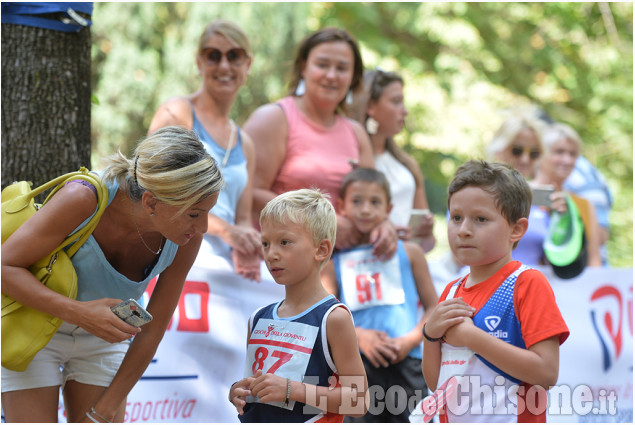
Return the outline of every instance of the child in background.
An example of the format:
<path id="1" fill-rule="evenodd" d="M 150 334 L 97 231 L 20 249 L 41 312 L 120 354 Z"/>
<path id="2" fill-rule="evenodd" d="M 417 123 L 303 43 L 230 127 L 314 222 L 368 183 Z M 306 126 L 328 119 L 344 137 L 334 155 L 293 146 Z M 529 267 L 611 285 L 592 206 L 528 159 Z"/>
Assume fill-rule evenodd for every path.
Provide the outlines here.
<path id="1" fill-rule="evenodd" d="M 448 237 L 451 249 L 460 262 L 470 266 L 470 274 L 447 285 L 424 327 L 424 360 L 422 368 L 430 390 L 448 391 L 440 417 L 442 422 L 546 422 L 546 390 L 557 382 L 559 363 L 559 346 L 568 338 L 569 332 L 556 303 L 550 284 L 542 273 L 513 260 L 511 253 L 527 230 L 532 194 L 527 182 L 519 172 L 508 165 L 469 160 L 458 169 L 449 187 L 448 206 L 449 210 Z M 469 394 L 469 403 L 458 404 L 457 399 L 464 397 Z M 444 403 L 433 402 L 440 408 Z"/>
<path id="2" fill-rule="evenodd" d="M 333 261 L 322 273 L 323 282 L 328 291 L 337 296 L 352 310 L 356 332 L 370 386 L 376 385 L 385 391 L 386 400 L 382 411 L 369 411 L 365 416 L 358 418 L 346 417 L 345 422 L 407 422 L 412 408 L 416 403 L 406 403 L 417 393 L 420 400 L 427 393 L 420 365 L 422 357 L 422 339 L 421 329 L 425 315 L 419 320 L 418 302 L 427 312 L 435 306 L 438 298 L 430 276 L 423 248 L 412 242 L 398 241 L 397 255 L 383 262 L 372 254 L 372 247 L 369 243 L 370 232 L 382 221 L 387 219 L 392 208 L 389 183 L 383 173 L 369 168 L 357 168 L 344 177 L 337 202 L 339 213 L 350 220 L 362 237 L 361 245 L 334 254 Z M 403 410 L 388 409 L 384 406 L 403 406 Z M 399 386 L 399 391 L 390 391 L 391 386 Z M 406 395 L 403 401 L 392 399 L 400 396 Z M 370 406 L 380 405 L 375 400 L 371 400 Z"/>
<path id="3" fill-rule="evenodd" d="M 337 222 L 335 210 L 326 197 L 316 190 L 303 189 L 284 193 L 267 203 L 260 216 L 261 235 L 265 261 L 269 270 L 277 283 L 285 286 L 285 300 L 259 309 L 250 317 L 245 374 L 245 378 L 231 386 L 229 400 L 236 406 L 241 422 L 342 422 L 344 415 L 362 415 L 366 412 L 365 395 L 367 390 L 366 377 L 360 357 L 350 310 L 323 288 L 319 272 L 330 259 L 335 241 Z"/>

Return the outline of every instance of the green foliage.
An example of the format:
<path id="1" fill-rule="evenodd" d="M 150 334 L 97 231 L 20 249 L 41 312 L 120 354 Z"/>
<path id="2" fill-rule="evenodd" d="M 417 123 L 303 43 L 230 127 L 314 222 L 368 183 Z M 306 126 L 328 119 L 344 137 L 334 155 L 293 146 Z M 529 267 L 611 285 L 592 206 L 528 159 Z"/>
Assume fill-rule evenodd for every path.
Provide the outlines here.
<path id="1" fill-rule="evenodd" d="M 598 166 L 609 182 L 615 201 L 611 215 L 610 260 L 614 266 L 632 267 L 633 191 L 632 141 L 633 89 L 632 3 L 507 3 L 503 2 L 369 3 L 343 2 L 283 3 L 95 3 L 93 18 L 93 89 L 99 103 L 93 105 L 93 138 L 96 142 L 93 163 L 120 147 L 126 152 L 143 136 L 158 105 L 170 97 L 188 94 L 198 89 L 200 83 L 194 59 L 198 38 L 207 22 L 220 17 L 238 22 L 248 34 L 255 55 L 248 82 L 240 92 L 231 115 L 240 125 L 255 108 L 284 95 L 296 45 L 305 35 L 326 25 L 346 28 L 359 40 L 366 66 L 399 71 L 406 81 L 406 102 L 410 112 L 406 128 L 397 140 L 422 164 L 430 206 L 439 216 L 445 213 L 445 189 L 457 166 L 470 157 L 482 157 L 484 148 L 503 119 L 501 110 L 522 103 L 540 103 L 549 115 L 576 128 L 584 140 L 584 155 Z"/>

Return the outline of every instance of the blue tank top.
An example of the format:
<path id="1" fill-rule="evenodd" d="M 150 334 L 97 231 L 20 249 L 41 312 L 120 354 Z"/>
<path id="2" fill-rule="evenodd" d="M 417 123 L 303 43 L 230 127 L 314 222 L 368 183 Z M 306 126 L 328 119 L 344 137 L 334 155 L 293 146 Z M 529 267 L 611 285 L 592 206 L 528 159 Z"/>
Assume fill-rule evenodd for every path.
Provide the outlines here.
<path id="1" fill-rule="evenodd" d="M 397 254 L 387 261 L 380 261 L 372 253 L 373 246 L 365 245 L 338 252 L 333 257 L 340 300 L 351 309 L 356 327 L 384 331 L 392 338 L 403 336 L 412 330 L 418 323 L 418 305 L 419 297 L 408 256 L 401 240 L 399 240 Z M 407 355 L 418 359 L 422 359 L 422 348 L 421 343 Z"/>
<path id="2" fill-rule="evenodd" d="M 328 348 L 326 324 L 329 313 L 339 306 L 344 306 L 333 295 L 329 295 L 303 312 L 293 317 L 282 318 L 277 315 L 277 311 L 282 301 L 269 305 L 258 310 L 252 316 L 249 322 L 251 333 L 248 343 L 245 370 L 245 376 L 252 376 L 259 368 L 264 373 L 272 373 L 292 380 L 320 386 L 329 386 L 329 378 L 337 373 L 336 369 Z M 243 415 L 238 415 L 240 422 L 314 422 L 318 420 L 332 422 L 342 422 L 343 416 L 324 412 L 300 402 L 292 401 L 285 407 L 281 402 L 263 403 L 259 402 L 253 397 L 248 397 Z"/>
<path id="3" fill-rule="evenodd" d="M 95 238 L 91 235 L 71 259 L 78 277 L 78 288 L 77 301 L 89 301 L 102 298 L 117 298 L 125 300 L 131 298 L 139 300 L 152 279 L 166 269 L 173 261 L 179 246 L 167 239 L 158 259 L 148 272 L 146 278 L 140 282 L 132 281 L 113 268 L 106 258 Z M 119 187 L 118 182 L 107 183 L 108 191 L 108 206 L 113 201 Z M 90 218 L 89 217 L 80 227 L 84 225 Z"/>
<path id="4" fill-rule="evenodd" d="M 225 167 L 220 170 L 226 183 L 224 189 L 220 191 L 217 203 L 209 212 L 233 225 L 235 224 L 236 208 L 239 200 L 247 184 L 248 179 L 247 162 L 243 152 L 240 128 L 237 128 L 237 143 L 231 150 Z M 217 162 L 220 168 L 227 150 L 219 146 L 209 134 L 198 119 L 192 106 L 193 125 L 192 129 L 199 137 L 208 152 Z M 215 254 L 231 258 L 231 248 L 218 237 L 206 234 L 201 249 L 211 250 Z"/>

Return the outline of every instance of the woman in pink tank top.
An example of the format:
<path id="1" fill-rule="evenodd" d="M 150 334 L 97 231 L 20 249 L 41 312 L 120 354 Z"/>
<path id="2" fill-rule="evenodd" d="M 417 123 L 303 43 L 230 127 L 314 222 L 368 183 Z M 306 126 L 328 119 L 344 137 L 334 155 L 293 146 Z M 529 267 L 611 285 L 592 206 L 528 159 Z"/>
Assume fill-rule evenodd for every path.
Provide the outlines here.
<path id="1" fill-rule="evenodd" d="M 243 128 L 254 140 L 256 155 L 256 169 L 254 181 L 253 217 L 259 217 L 260 211 L 268 201 L 283 192 L 303 188 L 317 188 L 331 196 L 331 203 L 335 202 L 343 176 L 355 166 L 374 167 L 372 150 L 368 136 L 360 124 L 344 116 L 339 110 L 345 108 L 346 100 L 361 86 L 363 75 L 363 65 L 357 42 L 344 29 L 326 28 L 307 36 L 299 46 L 294 65 L 290 94 L 277 102 L 261 106 L 249 118 Z M 389 221 L 385 221 L 374 230 L 375 255 L 388 258 L 396 252 L 397 236 L 395 228 Z M 338 215 L 338 222 L 336 247 L 341 249 L 356 245 L 360 236 L 348 219 Z"/>

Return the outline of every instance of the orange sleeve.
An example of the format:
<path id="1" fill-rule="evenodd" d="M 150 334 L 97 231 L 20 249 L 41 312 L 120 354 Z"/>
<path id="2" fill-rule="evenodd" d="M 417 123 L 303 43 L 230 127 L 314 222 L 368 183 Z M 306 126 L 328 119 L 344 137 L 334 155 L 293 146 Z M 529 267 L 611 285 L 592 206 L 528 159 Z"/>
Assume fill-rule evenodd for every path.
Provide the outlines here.
<path id="1" fill-rule="evenodd" d="M 547 279 L 540 271 L 531 269 L 521 273 L 518 278 L 514 294 L 514 304 L 517 316 L 520 322 L 522 335 L 527 348 L 537 343 L 553 336 L 559 335 L 560 345 L 568 338 L 569 334 L 568 328 L 557 305 L 553 291 Z"/>

